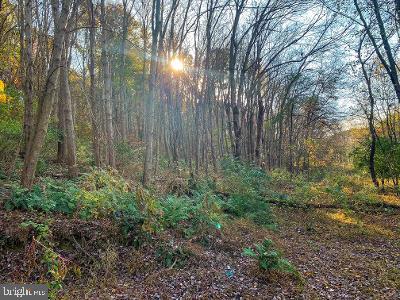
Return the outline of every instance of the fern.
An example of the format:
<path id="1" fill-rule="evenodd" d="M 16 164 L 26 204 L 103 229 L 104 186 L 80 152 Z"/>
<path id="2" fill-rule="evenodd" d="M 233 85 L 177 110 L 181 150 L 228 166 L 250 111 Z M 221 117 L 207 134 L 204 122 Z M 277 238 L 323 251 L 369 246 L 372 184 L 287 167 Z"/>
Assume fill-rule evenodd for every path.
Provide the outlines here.
<path id="1" fill-rule="evenodd" d="M 278 250 L 274 249 L 273 243 L 270 239 L 266 239 L 260 244 L 255 244 L 253 248 L 245 248 L 242 255 L 251 257 L 257 259 L 260 270 L 267 271 L 275 270 L 292 274 L 294 274 L 297 272 L 294 266 L 286 259 L 282 257 L 282 254 Z"/>

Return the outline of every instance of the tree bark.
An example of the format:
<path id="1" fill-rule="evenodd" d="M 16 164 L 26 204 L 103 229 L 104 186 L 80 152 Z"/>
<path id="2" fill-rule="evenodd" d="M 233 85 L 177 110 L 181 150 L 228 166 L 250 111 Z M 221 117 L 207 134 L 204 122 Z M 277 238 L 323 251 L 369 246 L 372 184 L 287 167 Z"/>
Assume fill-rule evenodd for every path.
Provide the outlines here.
<path id="1" fill-rule="evenodd" d="M 143 177 L 142 181 L 144 185 L 148 184 L 152 168 L 153 145 L 154 125 L 154 111 L 156 90 L 157 66 L 157 54 L 158 40 L 161 28 L 161 5 L 160 0 L 153 0 L 152 13 L 152 35 L 151 58 L 150 68 L 149 89 L 149 95 L 148 100 L 146 104 L 146 113 L 145 113 L 147 125 L 145 129 L 146 133 L 145 142 L 146 143 L 145 150 Z"/>
<path id="2" fill-rule="evenodd" d="M 74 123 L 73 113 L 72 106 L 72 101 L 69 82 L 69 68 L 70 62 L 68 53 L 70 41 L 70 34 L 66 34 L 65 39 L 64 46 L 64 50 L 62 56 L 62 66 L 60 69 L 60 100 L 64 105 L 63 109 L 64 125 L 64 138 L 66 153 L 66 161 L 68 168 L 68 174 L 70 178 L 78 176 L 78 168 L 76 162 L 76 143 Z"/>
<path id="3" fill-rule="evenodd" d="M 43 144 L 47 132 L 50 115 L 53 104 L 60 69 L 62 52 L 66 26 L 71 2 L 70 0 L 63 1 L 61 12 L 59 12 L 59 6 L 58 1 L 54 0 L 51 3 L 53 8 L 54 28 L 54 34 L 52 54 L 47 75 L 46 83 L 43 90 L 38 112 L 37 119 L 32 136 L 28 145 L 28 150 L 25 157 L 21 178 L 21 185 L 27 188 L 31 188 L 34 180 L 35 172 L 38 160 Z"/>
<path id="4" fill-rule="evenodd" d="M 33 124 L 33 57 L 32 48 L 33 50 L 32 41 L 32 0 L 25 0 L 24 11 L 24 30 L 23 38 L 25 41 L 24 46 L 22 47 L 24 56 L 20 57 L 24 60 L 24 64 L 20 65 L 25 66 L 24 79 L 24 93 L 25 97 L 24 112 L 24 120 L 23 135 L 24 137 L 22 151 L 21 151 L 24 155 L 27 151 L 27 148 L 31 135 Z"/>
<path id="5" fill-rule="evenodd" d="M 91 115 L 92 137 L 92 147 L 93 151 L 94 163 L 96 167 L 101 167 L 102 163 L 101 158 L 100 135 L 99 124 L 99 116 L 97 99 L 96 94 L 95 71 L 95 45 L 96 25 L 95 10 L 94 5 L 92 0 L 88 0 L 88 11 L 90 24 L 89 33 L 89 72 L 90 82 L 89 95 L 91 107 Z"/>
<path id="6" fill-rule="evenodd" d="M 112 90 L 110 63 L 109 50 L 107 30 L 105 4 L 105 0 L 101 0 L 101 14 L 102 36 L 102 51 L 101 55 L 103 72 L 103 102 L 105 106 L 105 124 L 107 149 L 106 151 L 107 161 L 107 165 L 115 169 L 115 161 L 114 138 L 113 118 L 112 107 Z"/>

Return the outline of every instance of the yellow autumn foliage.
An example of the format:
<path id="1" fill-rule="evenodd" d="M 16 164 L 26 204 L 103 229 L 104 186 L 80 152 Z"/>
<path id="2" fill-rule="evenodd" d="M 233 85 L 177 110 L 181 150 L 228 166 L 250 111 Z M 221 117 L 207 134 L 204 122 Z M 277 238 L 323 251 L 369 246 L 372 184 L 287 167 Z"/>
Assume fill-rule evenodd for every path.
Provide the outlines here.
<path id="1" fill-rule="evenodd" d="M 0 82 L 0 103 L 5 103 L 7 102 L 7 98 L 5 92 L 5 85 L 3 81 L 1 79 Z"/>

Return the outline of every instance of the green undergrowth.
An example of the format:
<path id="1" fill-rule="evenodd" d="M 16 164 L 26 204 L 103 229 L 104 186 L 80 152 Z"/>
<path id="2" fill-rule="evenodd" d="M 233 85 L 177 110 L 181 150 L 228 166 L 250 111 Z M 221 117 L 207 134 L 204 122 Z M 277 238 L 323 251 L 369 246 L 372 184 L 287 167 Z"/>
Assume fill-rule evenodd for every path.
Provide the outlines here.
<path id="1" fill-rule="evenodd" d="M 302 206 L 311 205 L 330 205 L 346 209 L 359 209 L 371 207 L 375 208 L 381 206 L 385 209 L 385 204 L 400 204 L 398 197 L 395 193 L 389 191 L 383 192 L 375 188 L 366 174 L 354 171 L 350 173 L 345 170 L 339 170 L 323 173 L 318 173 L 318 176 L 302 174 L 292 174 L 283 170 L 275 170 L 270 173 L 270 192 L 266 197 L 283 204 Z"/>
<path id="2" fill-rule="evenodd" d="M 52 239 L 53 232 L 50 228 L 49 220 L 44 223 L 39 223 L 29 220 L 21 223 L 19 227 L 25 228 L 31 231 L 33 236 L 30 244 L 26 247 L 25 256 L 25 263 L 29 266 L 27 274 L 28 278 L 36 269 L 40 269 L 41 277 L 38 283 L 46 283 L 49 288 L 49 299 L 58 299 L 58 292 L 62 290 L 64 281 L 67 275 L 67 274 L 75 278 L 81 278 L 81 268 L 71 260 L 65 257 L 55 250 L 55 244 Z"/>
<path id="3" fill-rule="evenodd" d="M 257 225 L 270 226 L 274 223 L 268 202 L 266 200 L 265 196 L 270 193 L 268 185 L 270 181 L 270 177 L 261 168 L 250 165 L 240 163 L 233 159 L 225 159 L 221 162 L 222 172 L 222 177 L 216 187 L 219 192 L 226 196 L 224 204 L 224 208 L 227 213 L 237 217 L 252 219 Z"/>
<path id="4" fill-rule="evenodd" d="M 129 185 L 127 181 L 114 170 L 107 170 L 95 169 L 75 180 L 58 180 L 50 178 L 44 178 L 29 191 L 16 184 L 12 185 L 12 196 L 5 204 L 6 209 L 11 210 L 15 209 L 32 210 L 61 213 L 87 220 L 94 219 L 111 218 L 121 224 L 124 231 L 128 231 L 135 226 L 141 225 L 143 229 L 152 233 L 164 229 L 180 229 L 188 235 L 195 231 L 203 229 L 208 226 L 221 229 L 222 224 L 229 216 L 250 219 L 260 225 L 272 225 L 273 221 L 269 206 L 264 197 L 269 178 L 264 171 L 238 162 L 231 159 L 221 161 L 221 175 L 214 179 L 204 177 L 195 179 L 191 178 L 187 180 L 188 190 L 186 194 L 172 192 L 164 196 L 158 196 L 154 193 L 139 186 L 135 188 Z"/>
<path id="5" fill-rule="evenodd" d="M 264 271 L 272 271 L 274 270 L 284 272 L 291 274 L 298 274 L 298 272 L 294 266 L 286 259 L 282 255 L 282 253 L 275 248 L 272 241 L 267 239 L 260 244 L 256 244 L 252 247 L 245 248 L 243 251 L 243 255 L 251 257 L 257 260 L 259 268 Z"/>
<path id="6" fill-rule="evenodd" d="M 180 189 L 171 185 L 170 191 L 164 194 L 157 194 L 154 189 L 146 189 L 140 186 L 134 186 L 114 170 L 94 169 L 74 180 L 63 180 L 44 177 L 30 190 L 23 189 L 17 184 L 12 185 L 12 196 L 5 202 L 5 208 L 9 210 L 41 211 L 50 219 L 56 219 L 59 214 L 72 219 L 80 219 L 86 221 L 94 221 L 111 220 L 121 231 L 120 240 L 137 248 L 146 243 L 151 243 L 155 248 L 155 260 L 168 268 L 180 268 L 189 260 L 190 252 L 180 246 L 178 240 L 202 240 L 216 234 L 223 234 L 225 227 L 233 226 L 231 220 L 237 218 L 250 220 L 260 226 L 269 227 L 274 225 L 274 221 L 267 198 L 277 195 L 271 188 L 274 178 L 261 169 L 254 166 L 241 163 L 233 159 L 224 159 L 220 164 L 220 172 L 211 176 L 190 177 L 178 181 Z M 67 262 L 56 250 L 53 246 L 51 234 L 46 224 L 28 223 L 23 226 L 32 227 L 36 232 L 36 243 L 43 249 L 42 264 L 47 270 L 46 280 L 55 294 L 62 289 L 63 281 L 68 268 Z M 277 251 L 271 249 L 251 256 L 261 256 L 262 265 L 272 263 L 272 269 L 279 271 L 288 271 L 290 266 Z M 116 256 L 117 252 L 111 249 L 107 258 Z M 164 240 L 165 236 L 172 237 L 169 242 Z M 256 252 L 267 244 L 254 249 Z M 107 271 L 114 267 L 106 267 Z M 268 270 L 268 264 L 264 270 Z"/>

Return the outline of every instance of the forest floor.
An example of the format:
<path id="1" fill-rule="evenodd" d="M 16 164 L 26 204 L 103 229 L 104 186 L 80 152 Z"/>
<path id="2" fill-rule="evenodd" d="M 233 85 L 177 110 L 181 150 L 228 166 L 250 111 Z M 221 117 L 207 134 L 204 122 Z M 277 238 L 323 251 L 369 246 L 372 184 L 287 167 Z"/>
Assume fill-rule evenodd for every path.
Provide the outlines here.
<path id="1" fill-rule="evenodd" d="M 198 241 L 181 241 L 192 254 L 183 268 L 166 268 L 154 263 L 154 253 L 148 249 L 141 252 L 127 248 L 119 250 L 120 258 L 111 280 L 98 280 L 89 290 L 87 285 L 78 287 L 72 284 L 64 293 L 72 298 L 81 298 L 84 294 L 86 299 L 155 299 L 188 298 L 249 299 L 253 298 L 274 299 L 301 298 L 314 299 L 398 299 L 400 295 L 400 213 L 359 214 L 335 210 L 317 209 L 303 210 L 277 207 L 273 209 L 279 227 L 275 230 L 262 229 L 245 220 L 236 220 L 206 246 Z M 266 238 L 271 238 L 300 272 L 301 279 L 280 274 L 265 275 L 259 272 L 255 261 L 241 255 L 243 248 L 256 242 L 260 242 Z M 226 276 L 229 269 L 233 270 L 233 276 Z M 137 260 L 132 263 L 132 256 L 137 256 Z"/>
<path id="2" fill-rule="evenodd" d="M 49 240 L 47 244 L 54 248 L 68 267 L 68 273 L 59 260 L 52 270 L 64 279 L 55 299 L 191 299 L 195 298 L 214 299 L 400 299 L 400 208 L 347 209 L 281 206 L 285 203 L 271 204 L 274 227 L 258 226 L 248 219 L 229 217 L 218 230 L 214 228 L 201 234 L 194 234 L 189 238 L 176 229 L 169 229 L 143 237 L 141 233 L 132 232 L 128 238 L 122 238 L 120 228 L 109 219 L 85 220 L 59 213 L 47 214 L 43 212 L 18 210 L 7 211 L 0 198 L 0 282 L 43 282 L 50 271 L 45 267 L 52 259 L 46 261 L 46 255 L 39 255 L 49 249 L 32 236 L 32 231 L 20 225 L 29 220 L 37 224 L 48 224 Z M 289 274 L 276 271 L 261 272 L 255 259 L 243 255 L 243 249 L 265 240 L 269 238 L 298 271 L 298 274 Z M 11 194 L 5 189 L 0 195 L 5 201 Z M 399 197 L 392 197 L 391 205 L 400 205 Z"/>

